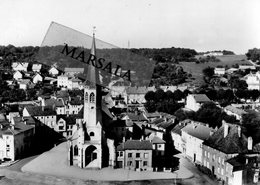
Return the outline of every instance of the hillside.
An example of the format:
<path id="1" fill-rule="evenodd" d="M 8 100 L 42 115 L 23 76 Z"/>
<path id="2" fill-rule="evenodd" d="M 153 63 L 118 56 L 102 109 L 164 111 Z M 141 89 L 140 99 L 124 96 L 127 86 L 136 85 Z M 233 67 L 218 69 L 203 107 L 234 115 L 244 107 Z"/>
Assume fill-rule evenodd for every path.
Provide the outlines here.
<path id="1" fill-rule="evenodd" d="M 200 63 L 198 64 L 194 62 L 180 62 L 179 65 L 183 67 L 184 71 L 185 71 L 192 74 L 192 77 L 195 78 L 195 83 L 199 83 L 203 81 L 203 75 L 202 70 L 207 67 L 209 66 L 212 67 L 222 66 L 226 66 L 226 65 L 230 67 L 235 64 L 241 65 L 242 64 L 250 64 L 250 62 L 248 62 L 246 56 L 244 55 L 225 55 L 221 56 L 217 56 L 215 57 L 221 60 L 220 62 L 216 62 Z M 200 56 L 196 56 L 196 58 L 202 57 Z"/>

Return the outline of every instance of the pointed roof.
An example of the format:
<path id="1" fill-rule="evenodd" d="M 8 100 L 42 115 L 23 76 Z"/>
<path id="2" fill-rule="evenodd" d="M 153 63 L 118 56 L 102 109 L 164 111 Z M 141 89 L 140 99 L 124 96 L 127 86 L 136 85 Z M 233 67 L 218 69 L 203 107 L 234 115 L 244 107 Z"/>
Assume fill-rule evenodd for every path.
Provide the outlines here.
<path id="1" fill-rule="evenodd" d="M 97 70 L 91 63 L 87 66 L 87 81 L 89 81 L 85 84 L 90 85 L 100 84 L 98 71 Z M 90 54 L 96 57 L 96 49 L 95 38 L 95 34 L 93 34 L 93 38 L 92 45 L 91 49 Z"/>

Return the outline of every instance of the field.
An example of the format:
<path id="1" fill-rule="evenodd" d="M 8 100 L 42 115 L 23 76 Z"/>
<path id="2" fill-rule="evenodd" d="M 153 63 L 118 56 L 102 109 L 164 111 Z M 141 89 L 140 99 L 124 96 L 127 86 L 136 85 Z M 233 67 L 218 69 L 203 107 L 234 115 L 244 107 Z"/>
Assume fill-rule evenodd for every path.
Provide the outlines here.
<path id="1" fill-rule="evenodd" d="M 196 64 L 195 62 L 182 62 L 178 63 L 183 67 L 184 71 L 185 71 L 192 74 L 192 76 L 195 80 L 194 83 L 199 83 L 203 81 L 203 75 L 202 70 L 207 67 L 209 66 L 212 67 L 222 66 L 226 66 L 226 65 L 230 67 L 235 64 L 240 64 L 238 65 L 245 64 L 251 64 L 246 60 L 246 56 L 244 55 L 227 55 L 223 56 L 217 56 L 215 57 L 221 60 L 220 62 L 212 62 Z M 197 57 L 199 57 L 198 55 Z"/>

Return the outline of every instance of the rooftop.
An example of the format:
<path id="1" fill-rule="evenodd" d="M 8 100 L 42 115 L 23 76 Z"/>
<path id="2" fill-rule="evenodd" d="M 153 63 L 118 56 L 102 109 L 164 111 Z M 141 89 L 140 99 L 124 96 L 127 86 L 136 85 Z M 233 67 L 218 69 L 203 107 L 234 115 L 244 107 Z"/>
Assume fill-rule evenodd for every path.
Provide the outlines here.
<path id="1" fill-rule="evenodd" d="M 187 133 L 192 136 L 198 138 L 202 140 L 204 140 L 208 139 L 212 131 L 213 133 L 214 131 L 215 130 L 206 126 L 196 122 L 193 122 L 189 124 L 182 129 L 182 131 Z"/>
<path id="2" fill-rule="evenodd" d="M 210 102 L 211 100 L 204 94 L 192 94 L 192 95 L 197 102 L 199 103 Z"/>
<path id="3" fill-rule="evenodd" d="M 137 140 L 129 140 L 121 144 L 117 147 L 117 151 L 128 150 L 151 150 L 153 149 L 152 144 L 150 141 L 146 140 L 141 140 L 143 141 Z"/>
<path id="4" fill-rule="evenodd" d="M 238 126 L 233 124 L 231 124 L 225 123 L 228 124 L 228 133 L 226 137 L 224 137 L 224 125 L 223 125 L 211 136 L 205 141 L 204 140 L 204 144 L 220 151 L 224 153 L 229 154 L 240 153 L 247 152 L 247 139 L 243 133 L 242 132 L 240 137 L 239 138 L 238 130 Z"/>

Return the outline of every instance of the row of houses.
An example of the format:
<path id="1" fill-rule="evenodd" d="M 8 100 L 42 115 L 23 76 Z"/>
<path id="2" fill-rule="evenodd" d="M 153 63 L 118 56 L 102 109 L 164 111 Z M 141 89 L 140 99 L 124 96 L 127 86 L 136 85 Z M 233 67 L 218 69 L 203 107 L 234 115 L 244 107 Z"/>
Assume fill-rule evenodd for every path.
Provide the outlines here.
<path id="1" fill-rule="evenodd" d="M 214 129 L 207 126 L 206 124 L 190 120 L 186 120 L 181 122 L 173 128 L 171 134 L 174 141 L 174 147 L 190 159 L 194 163 L 198 165 L 203 166 L 209 170 L 215 176 L 223 181 L 227 184 L 239 185 L 245 183 L 246 179 L 247 181 L 249 177 L 241 174 L 251 173 L 257 176 L 257 182 L 258 180 L 258 168 L 255 167 L 259 164 L 256 161 L 254 164 L 255 168 L 248 170 L 246 162 L 242 163 L 240 162 L 241 156 L 245 159 L 248 158 L 254 154 L 257 154 L 253 146 L 253 142 L 252 137 L 246 137 L 241 130 L 240 125 L 236 125 L 227 123 L 223 120 L 223 125 L 218 129 Z M 253 177 L 249 179 L 253 182 Z"/>

